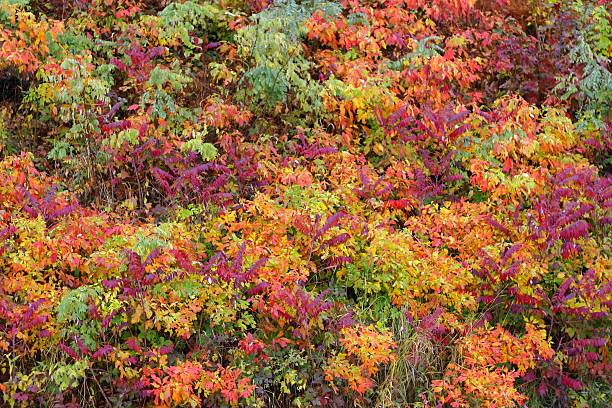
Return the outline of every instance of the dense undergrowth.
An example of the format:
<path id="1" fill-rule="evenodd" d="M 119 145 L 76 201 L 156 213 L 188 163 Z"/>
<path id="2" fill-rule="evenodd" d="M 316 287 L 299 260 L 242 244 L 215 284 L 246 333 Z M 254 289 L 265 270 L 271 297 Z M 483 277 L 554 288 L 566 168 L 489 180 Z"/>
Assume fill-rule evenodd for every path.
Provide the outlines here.
<path id="1" fill-rule="evenodd" d="M 555 0 L 189 0 L 0 0 L 0 405 L 45 407 L 236 406 L 263 407 L 610 407 L 611 214 L 612 29 L 607 1 Z"/>

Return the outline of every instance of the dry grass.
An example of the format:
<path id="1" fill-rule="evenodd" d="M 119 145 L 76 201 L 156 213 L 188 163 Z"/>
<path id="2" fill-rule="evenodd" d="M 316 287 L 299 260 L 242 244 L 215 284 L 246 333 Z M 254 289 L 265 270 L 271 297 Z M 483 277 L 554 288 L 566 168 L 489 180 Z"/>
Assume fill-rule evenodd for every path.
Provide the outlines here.
<path id="1" fill-rule="evenodd" d="M 419 393 L 428 388 L 431 380 L 440 377 L 447 363 L 451 352 L 450 348 L 429 338 L 426 334 L 414 329 L 403 315 L 400 319 L 394 323 L 393 327 L 397 344 L 397 360 L 381 373 L 381 379 L 379 384 L 375 406 L 381 408 L 396 408 L 409 406 L 421 400 Z"/>

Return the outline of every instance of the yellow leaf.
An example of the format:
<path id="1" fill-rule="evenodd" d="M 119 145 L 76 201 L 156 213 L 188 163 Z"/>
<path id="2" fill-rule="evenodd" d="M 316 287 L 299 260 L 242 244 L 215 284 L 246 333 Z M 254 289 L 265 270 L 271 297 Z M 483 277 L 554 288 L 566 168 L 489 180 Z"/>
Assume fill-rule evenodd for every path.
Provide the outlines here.
<path id="1" fill-rule="evenodd" d="M 131 323 L 137 323 L 139 322 L 143 312 L 143 311 L 142 307 L 139 304 L 135 309 L 131 319 Z"/>

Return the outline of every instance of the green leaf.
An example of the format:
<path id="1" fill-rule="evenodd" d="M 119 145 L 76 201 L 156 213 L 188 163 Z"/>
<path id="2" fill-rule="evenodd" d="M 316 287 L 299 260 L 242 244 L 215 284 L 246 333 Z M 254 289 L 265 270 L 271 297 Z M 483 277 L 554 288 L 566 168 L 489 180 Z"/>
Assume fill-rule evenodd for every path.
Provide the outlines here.
<path id="1" fill-rule="evenodd" d="M 218 155 L 218 151 L 215 146 L 211 143 L 205 142 L 201 138 L 206 135 L 208 131 L 204 130 L 203 132 L 194 132 L 194 136 L 193 139 L 187 141 L 180 147 L 184 151 L 188 151 L 195 152 L 199 153 L 204 161 L 206 162 L 214 160 Z"/>
<path id="2" fill-rule="evenodd" d="M 86 302 L 89 297 L 96 297 L 99 295 L 97 288 L 90 286 L 81 286 L 81 287 L 70 291 L 66 293 L 60 302 L 57 307 L 57 316 L 58 322 L 63 322 L 85 320 L 88 306 Z"/>

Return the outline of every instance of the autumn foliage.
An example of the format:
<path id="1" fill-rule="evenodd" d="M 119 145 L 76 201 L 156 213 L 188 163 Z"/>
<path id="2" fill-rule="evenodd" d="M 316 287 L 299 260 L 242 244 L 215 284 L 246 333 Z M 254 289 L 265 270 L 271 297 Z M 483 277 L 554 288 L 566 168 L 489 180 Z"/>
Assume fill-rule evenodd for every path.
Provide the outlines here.
<path id="1" fill-rule="evenodd" d="M 592 0 L 175 0 L 0 0 L 0 405 L 11 407 L 524 407 L 607 407 L 612 399 L 609 310 L 612 305 L 611 261 L 612 29 L 608 2 Z"/>

